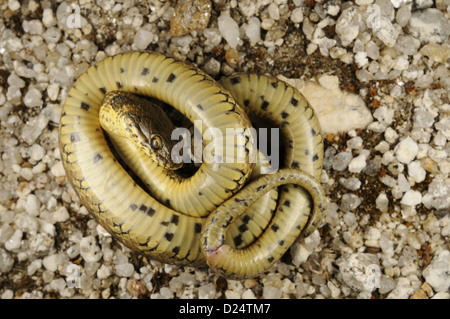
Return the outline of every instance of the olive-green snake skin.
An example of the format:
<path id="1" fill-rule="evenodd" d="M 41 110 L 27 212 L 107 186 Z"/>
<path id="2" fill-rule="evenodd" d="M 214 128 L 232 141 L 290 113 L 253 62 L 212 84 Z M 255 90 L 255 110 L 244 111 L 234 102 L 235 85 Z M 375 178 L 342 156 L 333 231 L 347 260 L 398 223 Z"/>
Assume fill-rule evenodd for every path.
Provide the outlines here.
<path id="1" fill-rule="evenodd" d="M 100 224 L 129 248 L 159 261 L 181 265 L 201 266 L 207 264 L 216 271 L 228 277 L 245 278 L 260 274 L 272 266 L 287 250 L 299 236 L 306 237 L 317 228 L 323 218 L 326 200 L 320 185 L 323 156 L 323 144 L 318 121 L 304 97 L 289 85 L 274 78 L 250 74 L 228 76 L 218 83 L 196 67 L 160 54 L 147 52 L 131 52 L 107 58 L 88 69 L 75 83 L 63 106 L 60 123 L 60 147 L 62 160 L 69 180 L 85 206 Z M 205 149 L 212 145 L 236 151 L 229 156 L 224 154 L 221 161 L 204 161 L 192 176 L 184 178 L 164 168 L 172 163 L 157 163 L 144 154 L 145 147 L 162 151 L 156 157 L 164 161 L 169 151 L 167 134 L 157 132 L 173 128 L 157 110 L 153 110 L 147 115 L 126 115 L 127 111 L 116 110 L 121 101 L 128 106 L 136 99 L 130 93 L 159 100 L 172 106 L 189 119 L 202 134 Z M 253 171 L 255 165 L 251 159 L 256 137 L 251 132 L 252 125 L 247 114 L 267 119 L 279 127 L 285 147 L 283 154 L 284 166 L 275 173 L 259 175 Z M 121 135 L 124 131 L 145 140 L 141 145 L 129 142 Z M 139 181 L 127 174 L 129 168 L 139 177 Z M 228 139 L 213 139 L 218 136 L 231 137 L 233 142 L 231 147 Z M 114 157 L 119 152 L 126 168 Z M 114 154 L 109 145 L 114 145 Z"/>

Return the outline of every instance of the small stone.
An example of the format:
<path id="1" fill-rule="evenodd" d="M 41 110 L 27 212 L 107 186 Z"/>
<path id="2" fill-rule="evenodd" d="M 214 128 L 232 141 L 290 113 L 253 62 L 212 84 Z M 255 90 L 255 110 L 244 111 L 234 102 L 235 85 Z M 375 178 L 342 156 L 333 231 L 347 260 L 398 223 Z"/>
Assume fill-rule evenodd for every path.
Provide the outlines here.
<path id="1" fill-rule="evenodd" d="M 411 17 L 409 21 L 408 28 L 410 32 L 413 36 L 417 38 L 423 43 L 446 43 L 450 34 L 450 28 L 449 23 L 445 17 L 443 12 L 437 9 L 433 8 L 429 8 L 425 10 L 420 10 L 413 12 Z"/>
<path id="2" fill-rule="evenodd" d="M 418 153 L 419 149 L 419 148 L 416 142 L 410 137 L 406 137 L 401 141 L 399 143 L 395 148 L 394 151 L 398 160 L 402 163 L 407 164 L 411 163 L 414 159 Z"/>
<path id="3" fill-rule="evenodd" d="M 407 5 L 403 5 L 397 10 L 396 17 L 396 21 L 402 28 L 406 26 L 411 16 L 411 7 Z"/>
<path id="4" fill-rule="evenodd" d="M 433 287 L 436 292 L 448 292 L 450 285 L 450 252 L 447 250 L 441 250 L 435 254 L 429 266 L 423 271 L 423 275 L 427 283 Z"/>
<path id="5" fill-rule="evenodd" d="M 339 268 L 338 279 L 341 283 L 349 287 L 353 290 L 359 292 L 370 292 L 378 288 L 379 288 L 381 273 L 376 255 L 365 253 L 354 253 L 350 255 L 346 254 L 339 258 L 336 262 Z"/>
<path id="6" fill-rule="evenodd" d="M 200 285 L 199 289 L 198 290 L 198 295 L 199 299 L 210 299 L 214 298 L 215 294 L 215 286 L 213 283 L 209 283 L 205 285 Z"/>
<path id="7" fill-rule="evenodd" d="M 343 11 L 339 17 L 337 21 L 335 29 L 336 33 L 340 38 L 343 46 L 347 46 L 351 44 L 354 39 L 358 36 L 359 32 L 359 26 L 361 22 L 362 18 L 357 7 L 351 6 Z"/>
<path id="8" fill-rule="evenodd" d="M 351 152 L 339 152 L 333 159 L 333 169 L 337 171 L 341 171 L 345 170 L 352 159 L 352 155 Z"/>
<path id="9" fill-rule="evenodd" d="M 353 173 L 360 173 L 366 166 L 366 162 L 367 156 L 364 154 L 360 154 L 360 155 L 356 157 L 351 160 L 348 166 L 348 170 Z"/>
<path id="10" fill-rule="evenodd" d="M 27 213 L 31 216 L 38 216 L 41 203 L 40 202 L 38 198 L 33 194 L 29 194 L 27 197 L 25 205 L 25 209 Z"/>
<path id="11" fill-rule="evenodd" d="M 12 268 L 14 264 L 14 259 L 5 249 L 1 248 L 0 249 L 0 274 L 3 273 L 8 273 Z"/>
<path id="12" fill-rule="evenodd" d="M 246 35 L 249 39 L 251 45 L 254 45 L 261 40 L 261 33 L 260 28 L 261 30 L 261 25 L 260 21 L 257 17 L 253 17 L 249 20 L 247 28 L 245 29 Z"/>
<path id="13" fill-rule="evenodd" d="M 280 299 L 282 295 L 282 293 L 280 289 L 276 287 L 269 285 L 264 285 L 263 290 L 263 298 L 266 299 Z"/>
<path id="14" fill-rule="evenodd" d="M 56 253 L 45 257 L 42 263 L 44 267 L 48 270 L 52 272 L 56 272 L 58 269 L 58 267 L 62 265 L 64 260 L 65 260 L 64 256 L 61 254 Z"/>
<path id="15" fill-rule="evenodd" d="M 290 18 L 293 23 L 299 23 L 303 22 L 303 13 L 301 8 L 296 8 L 291 12 L 291 16 Z"/>
<path id="16" fill-rule="evenodd" d="M 404 195 L 400 203 L 407 206 L 415 206 L 420 204 L 422 200 L 422 196 L 420 192 L 419 191 L 409 190 Z"/>
<path id="17" fill-rule="evenodd" d="M 134 272 L 134 268 L 133 264 L 129 263 L 120 263 L 122 264 L 115 265 L 114 269 L 116 274 L 121 277 L 131 277 Z"/>
<path id="18" fill-rule="evenodd" d="M 342 197 L 340 207 L 342 211 L 347 212 L 352 211 L 358 207 L 361 203 L 361 200 L 357 195 L 353 194 L 344 194 Z"/>
<path id="19" fill-rule="evenodd" d="M 382 212 L 387 212 L 388 207 L 389 205 L 389 201 L 387 195 L 384 193 L 382 193 L 377 197 L 376 202 L 376 208 Z"/>
<path id="20" fill-rule="evenodd" d="M 65 171 L 63 165 L 61 161 L 57 161 L 54 165 L 51 166 L 50 170 L 54 177 L 58 177 L 65 176 Z"/>
<path id="21" fill-rule="evenodd" d="M 424 168 L 422 167 L 421 162 L 416 160 L 408 164 L 408 176 L 412 178 L 413 179 L 415 183 L 420 183 L 424 181 L 426 177 L 426 172 Z"/>
<path id="22" fill-rule="evenodd" d="M 374 33 L 377 37 L 380 40 L 387 46 L 392 48 L 395 44 L 398 37 L 400 33 L 399 32 L 394 26 L 389 19 L 385 17 L 382 17 L 378 20 L 380 20 L 380 27 L 376 29 Z"/>
<path id="23" fill-rule="evenodd" d="M 43 106 L 42 105 L 43 101 L 42 100 L 42 96 L 41 92 L 38 89 L 34 88 L 30 88 L 25 95 L 23 100 L 25 105 L 29 107 Z"/>
<path id="24" fill-rule="evenodd" d="M 37 20 L 28 20 L 30 21 L 25 20 L 22 24 L 23 30 L 27 33 L 34 35 L 39 35 L 43 33 L 43 26 L 41 21 Z"/>
<path id="25" fill-rule="evenodd" d="M 218 24 L 219 30 L 223 38 L 226 40 L 230 47 L 235 49 L 237 47 L 239 40 L 239 27 L 236 21 L 228 15 L 222 13 L 218 19 Z"/>
<path id="26" fill-rule="evenodd" d="M 206 28 L 209 22 L 211 14 L 211 2 L 208 0 L 183 0 L 178 2 L 172 17 L 170 21 L 170 32 L 169 30 L 171 36 L 180 36 L 188 33 L 194 31 L 202 30 Z"/>
<path id="27" fill-rule="evenodd" d="M 280 16 L 279 8 L 276 4 L 272 2 L 268 7 L 268 12 L 270 17 L 275 20 L 279 20 Z"/>
<path id="28" fill-rule="evenodd" d="M 208 61 L 204 66 L 205 72 L 211 75 L 215 75 L 219 74 L 221 66 L 220 62 L 213 58 L 210 58 Z"/>
<path id="29" fill-rule="evenodd" d="M 88 237 L 83 237 L 80 242 L 80 254 L 83 259 L 87 262 L 99 262 L 102 257 L 102 252 L 95 239 L 95 237 L 91 236 L 86 236 Z"/>
<path id="30" fill-rule="evenodd" d="M 139 28 L 134 37 L 134 44 L 138 50 L 144 50 L 151 44 L 154 39 L 154 33 L 144 26 L 145 27 Z"/>
<path id="31" fill-rule="evenodd" d="M 6 250 L 11 251 L 13 251 L 19 248 L 20 248 L 22 240 L 23 233 L 21 230 L 17 229 L 16 230 L 12 236 L 6 241 L 4 246 Z"/>

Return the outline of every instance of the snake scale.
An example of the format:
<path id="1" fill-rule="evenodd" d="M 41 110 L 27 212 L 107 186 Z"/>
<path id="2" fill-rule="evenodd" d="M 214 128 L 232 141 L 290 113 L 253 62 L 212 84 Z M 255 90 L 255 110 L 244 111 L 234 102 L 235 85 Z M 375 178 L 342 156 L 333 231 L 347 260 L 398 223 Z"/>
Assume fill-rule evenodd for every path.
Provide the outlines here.
<path id="1" fill-rule="evenodd" d="M 234 75 L 221 79 L 220 84 L 194 66 L 157 53 L 145 52 L 130 52 L 107 58 L 91 67 L 78 79 L 69 93 L 62 109 L 59 132 L 61 157 L 69 180 L 84 205 L 99 223 L 126 246 L 159 261 L 181 265 L 201 266 L 207 264 L 216 271 L 228 277 L 245 278 L 260 274 L 272 266 L 287 250 L 299 236 L 307 236 L 319 226 L 324 214 L 326 200 L 320 185 L 323 155 L 323 143 L 318 121 L 304 97 L 292 87 L 274 78 L 252 74 Z M 165 118 L 149 101 L 141 103 L 152 110 L 141 119 L 117 109 L 121 103 L 127 106 L 144 97 L 150 97 L 171 105 L 189 119 L 203 135 L 212 132 L 227 138 L 231 127 L 233 132 L 231 147 L 224 139 L 204 138 L 205 148 L 211 143 L 216 147 L 223 146 L 236 151 L 228 158 L 228 153 L 219 161 L 204 161 L 191 177 L 182 177 L 145 155 L 144 147 L 162 150 L 161 145 L 169 142 L 165 135 L 140 126 L 145 121 L 156 122 L 154 127 L 167 130 Z M 255 143 L 248 114 L 267 119 L 280 128 L 284 144 L 284 167 L 272 174 L 254 173 L 255 163 L 249 159 Z M 128 142 L 120 133 L 117 125 L 124 125 L 123 131 L 147 140 L 141 144 Z M 140 183 L 126 172 L 132 169 L 141 180 Z M 126 168 L 115 156 L 116 152 L 122 155 Z M 155 157 L 168 158 L 160 153 Z M 120 118 L 111 112 L 120 112 Z"/>

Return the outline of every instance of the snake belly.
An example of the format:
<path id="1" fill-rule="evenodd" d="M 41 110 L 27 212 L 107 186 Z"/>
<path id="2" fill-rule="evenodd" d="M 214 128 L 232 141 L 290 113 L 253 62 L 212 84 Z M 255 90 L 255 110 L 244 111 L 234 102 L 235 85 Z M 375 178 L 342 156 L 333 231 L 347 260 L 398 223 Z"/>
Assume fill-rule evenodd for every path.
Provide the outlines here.
<path id="1" fill-rule="evenodd" d="M 106 92 L 120 90 L 154 98 L 173 106 L 193 122 L 199 120 L 203 125 L 198 129 L 203 133 L 210 128 L 218 130 L 223 136 L 227 136 L 227 127 L 242 133 L 245 138 L 238 140 L 234 148 L 249 150 L 254 141 L 249 131 L 251 124 L 246 112 L 273 120 L 279 126 L 286 139 L 285 165 L 312 176 L 309 182 L 285 185 L 279 195 L 279 205 L 276 209 L 270 206 L 274 199 L 272 194 L 266 201 L 271 216 L 255 223 L 251 216 L 257 218 L 258 214 L 240 216 L 240 221 L 234 221 L 228 228 L 234 228 L 231 242 L 237 247 L 246 247 L 260 257 L 257 263 L 240 256 L 239 265 L 250 264 L 254 266 L 243 266 L 244 272 L 214 266 L 228 276 L 243 277 L 253 276 L 269 268 L 289 247 L 299 235 L 308 236 L 322 220 L 324 197 L 316 183 L 320 178 L 323 154 L 323 147 L 319 124 L 312 110 L 302 96 L 290 86 L 276 79 L 251 75 L 237 75 L 224 79 L 220 85 L 206 74 L 191 65 L 157 53 L 141 52 L 131 52 L 107 58 L 87 70 L 77 81 L 70 91 L 62 110 L 60 124 L 60 143 L 61 157 L 69 180 L 85 206 L 101 225 L 130 249 L 143 253 L 153 259 L 181 265 L 203 266 L 208 256 L 202 249 L 202 231 L 215 222 L 213 217 L 207 220 L 208 215 L 231 197 L 239 193 L 251 174 L 254 166 L 248 157 L 220 163 L 203 163 L 193 176 L 182 182 L 157 174 L 162 181 L 170 179 L 175 186 L 162 189 L 164 200 L 160 201 L 150 195 L 133 180 L 111 152 L 99 122 L 99 109 Z M 265 234 L 267 239 L 264 243 L 258 242 Z M 241 207 L 250 203 L 235 203 Z M 211 237 L 215 235 L 215 231 L 210 232 Z"/>

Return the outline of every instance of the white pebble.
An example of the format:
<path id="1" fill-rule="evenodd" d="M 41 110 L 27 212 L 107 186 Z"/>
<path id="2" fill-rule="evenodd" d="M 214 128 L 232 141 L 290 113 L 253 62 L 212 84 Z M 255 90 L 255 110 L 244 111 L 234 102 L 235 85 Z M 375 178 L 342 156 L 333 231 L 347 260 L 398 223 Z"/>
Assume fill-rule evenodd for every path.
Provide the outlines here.
<path id="1" fill-rule="evenodd" d="M 63 165 L 61 161 L 57 161 L 50 169 L 51 173 L 56 177 L 60 177 L 65 175 L 65 171 Z"/>
<path id="2" fill-rule="evenodd" d="M 23 101 L 26 106 L 31 107 L 41 106 L 43 102 L 42 101 L 42 96 L 41 92 L 37 89 L 36 88 L 32 88 L 28 90 L 24 97 Z"/>
<path id="3" fill-rule="evenodd" d="M 261 25 L 260 21 L 257 17 L 252 17 L 249 21 L 246 30 L 245 29 L 246 35 L 249 38 L 251 45 L 257 44 L 256 43 L 261 40 L 261 33 L 260 28 L 261 30 Z"/>
<path id="4" fill-rule="evenodd" d="M 426 172 L 424 168 L 422 166 L 420 162 L 421 161 L 416 160 L 408 164 L 408 176 L 412 178 L 413 179 L 415 183 L 420 183 L 424 181 L 426 176 Z"/>
<path id="5" fill-rule="evenodd" d="M 86 236 L 88 237 L 83 237 L 80 242 L 80 254 L 85 261 L 88 262 L 97 262 L 101 259 L 102 255 L 102 253 L 101 249 L 97 244 L 96 239 L 92 236 Z"/>
<path id="6" fill-rule="evenodd" d="M 394 151 L 398 160 L 402 163 L 407 164 L 408 164 L 413 161 L 417 154 L 418 154 L 419 148 L 417 144 L 412 138 L 408 136 L 406 138 L 399 142 L 399 144 L 395 147 Z"/>
<path id="7" fill-rule="evenodd" d="M 40 202 L 38 198 L 33 194 L 29 194 L 27 197 L 25 204 L 25 209 L 27 213 L 31 216 L 38 216 L 41 203 Z"/>
<path id="8" fill-rule="evenodd" d="M 382 212 L 387 212 L 389 201 L 387 195 L 384 193 L 380 193 L 375 202 L 376 204 L 376 208 Z"/>
<path id="9" fill-rule="evenodd" d="M 278 6 L 274 3 L 271 3 L 268 7 L 268 11 L 269 15 L 272 19 L 277 20 L 280 18 L 280 14 Z"/>
<path id="10" fill-rule="evenodd" d="M 154 33 L 144 27 L 141 28 L 139 28 L 135 35 L 134 40 L 134 44 L 138 50 L 145 50 L 150 44 L 153 40 L 154 38 Z"/>
<path id="11" fill-rule="evenodd" d="M 115 272 L 118 276 L 123 277 L 131 277 L 134 271 L 134 266 L 130 263 L 120 263 L 122 264 L 115 265 Z"/>
<path id="12" fill-rule="evenodd" d="M 53 254 L 45 257 L 42 262 L 44 267 L 48 270 L 52 272 L 56 272 L 54 271 L 58 270 L 58 266 L 62 265 L 65 259 L 63 255 L 56 253 L 58 254 Z"/>
<path id="13" fill-rule="evenodd" d="M 431 285 L 436 292 L 448 292 L 450 285 L 450 252 L 447 250 L 441 250 L 435 254 L 429 266 L 424 270 L 423 275 L 427 283 Z"/>
<path id="14" fill-rule="evenodd" d="M 16 230 L 12 236 L 6 241 L 4 246 L 6 250 L 11 251 L 15 250 L 19 248 L 20 248 L 22 239 L 23 233 L 21 230 L 17 229 Z"/>
<path id="15" fill-rule="evenodd" d="M 335 29 L 336 33 L 340 38 L 343 46 L 347 46 L 358 36 L 359 32 L 359 27 L 362 19 L 358 9 L 354 6 L 351 6 L 343 11 L 339 17 L 337 21 Z"/>
<path id="16" fill-rule="evenodd" d="M 419 191 L 409 190 L 404 195 L 400 203 L 407 206 L 415 206 L 421 203 L 422 199 L 422 196 L 420 192 Z"/>
<path id="17" fill-rule="evenodd" d="M 236 48 L 238 44 L 239 40 L 239 26 L 235 20 L 228 15 L 222 13 L 218 19 L 218 24 L 219 30 L 222 36 L 227 42 L 231 48 Z"/>
<path id="18" fill-rule="evenodd" d="M 292 22 L 297 23 L 301 23 L 303 20 L 303 13 L 301 8 L 294 8 L 296 9 L 292 10 L 290 19 L 291 19 Z"/>
<path id="19" fill-rule="evenodd" d="M 41 160 L 44 156 L 46 152 L 44 148 L 38 144 L 33 144 L 29 149 L 29 151 L 30 159 L 32 163 L 36 163 Z"/>
<path id="20" fill-rule="evenodd" d="M 19 7 L 21 6 L 19 1 L 15 0 L 9 0 L 8 2 L 8 6 L 11 11 L 15 11 L 21 8 Z"/>

